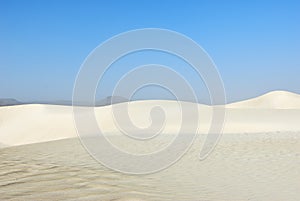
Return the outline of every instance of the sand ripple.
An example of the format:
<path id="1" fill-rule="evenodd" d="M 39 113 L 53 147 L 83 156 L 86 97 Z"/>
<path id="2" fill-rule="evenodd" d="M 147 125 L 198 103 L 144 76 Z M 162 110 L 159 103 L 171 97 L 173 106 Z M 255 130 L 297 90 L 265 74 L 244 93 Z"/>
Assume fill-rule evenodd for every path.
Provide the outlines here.
<path id="1" fill-rule="evenodd" d="M 109 170 L 93 160 L 81 146 L 77 139 L 72 139 L 0 149 L 0 200 L 7 200 L 128 200 L 132 201 L 145 200 L 235 200 L 300 200 L 300 133 L 272 133 L 268 134 L 239 134 L 223 136 L 219 144 L 210 157 L 201 162 L 197 158 L 201 145 L 202 136 L 181 160 L 170 168 L 155 174 L 140 176 L 126 175 Z"/>

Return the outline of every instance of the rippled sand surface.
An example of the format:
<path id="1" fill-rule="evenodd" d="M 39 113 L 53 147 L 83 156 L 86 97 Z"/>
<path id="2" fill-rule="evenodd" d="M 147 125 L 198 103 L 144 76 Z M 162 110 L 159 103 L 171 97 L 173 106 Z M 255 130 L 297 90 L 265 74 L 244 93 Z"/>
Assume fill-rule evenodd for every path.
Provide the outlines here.
<path id="1" fill-rule="evenodd" d="M 144 175 L 128 175 L 116 172 L 106 168 L 90 157 L 77 139 L 72 139 L 20 146 L 0 149 L 0 200 L 7 200 L 182 200 L 194 201 L 199 200 L 215 201 L 228 200 L 300 200 L 300 133 L 271 133 L 267 134 L 227 134 L 222 137 L 218 145 L 210 156 L 205 161 L 199 161 L 198 156 L 204 137 L 198 137 L 188 153 L 174 165 L 167 169 L 154 174 Z"/>

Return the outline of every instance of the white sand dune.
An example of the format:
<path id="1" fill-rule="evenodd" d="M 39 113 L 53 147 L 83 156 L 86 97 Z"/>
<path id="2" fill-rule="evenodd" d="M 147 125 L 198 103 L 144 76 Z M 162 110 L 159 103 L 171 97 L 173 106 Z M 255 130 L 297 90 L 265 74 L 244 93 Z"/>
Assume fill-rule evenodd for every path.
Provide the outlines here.
<path id="1" fill-rule="evenodd" d="M 273 92 L 266 95 L 250 100 L 228 105 L 226 109 L 226 118 L 224 126 L 224 134 L 218 144 L 209 157 L 204 160 L 198 160 L 200 150 L 205 139 L 205 135 L 199 135 L 186 154 L 176 163 L 172 166 L 155 174 L 141 175 L 128 175 L 113 171 L 100 164 L 89 155 L 78 140 L 71 107 L 67 106 L 41 105 L 36 104 L 0 107 L 0 146 L 12 146 L 0 149 L 0 200 L 73 200 L 135 201 L 146 200 L 150 201 L 193 200 L 248 200 L 252 201 L 261 200 L 279 201 L 284 200 L 300 200 L 300 175 L 299 171 L 300 157 L 300 111 L 298 95 L 282 92 Z M 129 103 L 129 116 L 135 125 L 142 128 L 148 127 L 151 123 L 150 112 L 154 106 L 160 106 L 166 114 L 164 133 L 171 134 L 176 133 L 180 127 L 180 109 L 176 101 L 138 101 Z M 95 107 L 94 111 L 100 128 L 105 133 L 114 135 L 110 137 L 111 142 L 119 148 L 132 153 L 148 153 L 163 147 L 171 141 L 174 136 L 170 135 L 163 136 L 161 140 L 149 145 L 136 140 L 128 142 L 118 136 L 119 132 L 112 116 L 112 106 Z M 199 126 L 199 133 L 207 133 L 212 115 L 212 106 L 189 103 L 181 103 L 187 107 L 192 108 L 196 105 L 200 113 Z M 118 112 L 128 106 L 123 103 L 113 106 Z M 122 118 L 120 124 L 127 122 Z"/>
<path id="2" fill-rule="evenodd" d="M 262 108 L 267 109 L 265 108 L 272 109 L 300 109 L 300 95 L 291 92 L 283 91 L 273 91 L 258 97 L 251 99 L 238 102 L 229 104 L 226 106 L 229 108 L 243 108 L 241 109 L 250 108 L 260 109 Z"/>
<path id="3" fill-rule="evenodd" d="M 29 104 L 24 105 L 0 107 L 0 142 L 1 146 L 11 146 L 50 141 L 77 137 L 77 135 L 71 106 L 44 105 L 40 104 Z M 282 91 L 275 91 L 256 98 L 240 102 L 230 104 L 226 106 L 226 116 L 223 133 L 250 133 L 265 132 L 288 131 L 300 131 L 300 126 L 299 122 L 300 116 L 300 95 Z M 149 115 L 152 107 L 159 106 L 163 109 L 166 115 L 164 133 L 175 133 L 179 131 L 181 120 L 180 109 L 177 102 L 161 100 L 157 101 L 138 101 L 129 103 L 129 115 L 133 123 L 139 127 L 144 128 L 150 125 L 151 120 Z M 98 107 L 94 110 L 100 127 L 104 133 L 118 133 L 119 129 L 115 124 L 112 115 L 112 106 L 107 106 L 103 107 Z M 199 133 L 207 133 L 209 128 L 212 116 L 212 106 L 197 104 L 200 116 L 199 123 Z M 128 107 L 126 103 L 115 105 L 119 110 L 123 107 Z M 182 103 L 189 107 L 194 107 L 195 103 Z"/>

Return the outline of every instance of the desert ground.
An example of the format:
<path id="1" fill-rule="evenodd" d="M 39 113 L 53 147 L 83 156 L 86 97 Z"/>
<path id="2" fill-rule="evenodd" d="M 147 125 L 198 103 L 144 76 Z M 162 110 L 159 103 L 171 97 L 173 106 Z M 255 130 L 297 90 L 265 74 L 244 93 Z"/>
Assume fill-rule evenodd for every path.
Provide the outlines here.
<path id="1" fill-rule="evenodd" d="M 34 104 L 0 107 L 0 200 L 213 200 L 300 200 L 300 192 L 300 95 L 282 91 L 274 91 L 259 97 L 226 105 L 225 109 L 226 113 L 222 135 L 219 142 L 212 153 L 205 160 L 199 161 L 198 154 L 205 139 L 211 123 L 213 106 L 184 102 L 185 107 L 197 107 L 199 112 L 199 127 L 195 141 L 183 158 L 170 167 L 154 174 L 142 175 L 130 175 L 116 172 L 105 167 L 93 159 L 83 147 L 78 137 L 73 117 L 73 111 L 71 106 L 66 106 Z M 164 146 L 180 129 L 180 109 L 177 101 L 153 100 L 129 102 L 129 116 L 136 126 L 143 128 L 148 126 L 151 122 L 149 114 L 153 106 L 160 106 L 165 112 L 165 126 L 162 132 L 165 136 L 160 140 L 153 143 L 154 147 L 141 145 L 135 141 L 125 141 L 114 122 L 112 114 L 113 109 L 121 109 L 127 107 L 127 103 L 121 103 L 114 106 L 95 107 L 94 111 L 99 127 L 115 144 L 128 151 L 146 152 L 152 149 Z"/>

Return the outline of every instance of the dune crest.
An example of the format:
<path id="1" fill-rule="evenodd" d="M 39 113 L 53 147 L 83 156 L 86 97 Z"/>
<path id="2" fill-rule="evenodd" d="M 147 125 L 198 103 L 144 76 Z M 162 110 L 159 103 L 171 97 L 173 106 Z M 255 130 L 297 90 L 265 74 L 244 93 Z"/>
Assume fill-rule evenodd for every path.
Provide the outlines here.
<path id="1" fill-rule="evenodd" d="M 29 104 L 27 105 L 21 105 L 0 107 L 0 146 L 12 146 L 50 141 L 77 137 L 77 132 L 73 117 L 73 111 L 71 106 L 48 105 L 38 104 Z M 226 106 L 226 116 L 223 133 L 247 133 L 270 132 L 300 132 L 300 126 L 299 122 L 300 116 L 300 95 L 282 91 L 275 91 L 253 99 L 230 104 Z M 149 126 L 151 122 L 150 115 L 151 107 L 159 106 L 163 109 L 166 115 L 166 122 L 163 133 L 170 134 L 176 133 L 180 130 L 181 116 L 180 109 L 178 109 L 178 102 L 174 101 L 160 100 L 147 100 L 145 101 L 135 101 L 129 103 L 129 115 L 134 124 L 138 127 L 144 128 Z M 120 134 L 118 127 L 114 122 L 112 114 L 112 105 L 94 108 L 96 118 L 99 122 L 99 126 L 104 133 Z M 211 125 L 212 112 L 213 106 L 209 106 L 200 104 L 196 104 L 199 112 L 199 128 L 198 132 L 206 135 Z M 181 102 L 188 107 L 195 108 L 195 103 Z M 120 103 L 115 108 L 127 107 L 127 103 Z"/>
<path id="2" fill-rule="evenodd" d="M 258 109 L 262 108 L 275 109 L 300 109 L 300 95 L 291 92 L 285 91 L 273 91 L 260 96 L 254 98 L 246 100 L 233 103 L 227 105 L 228 108 L 254 108 Z"/>

